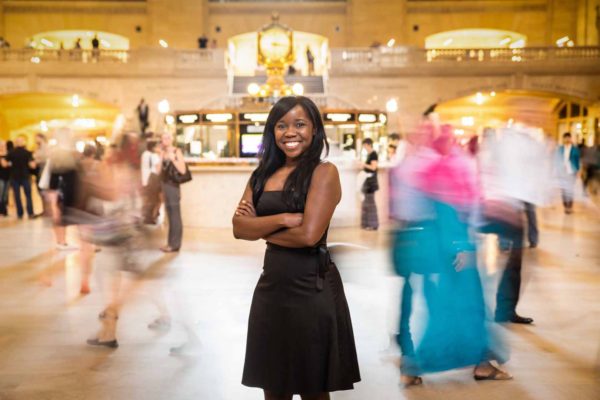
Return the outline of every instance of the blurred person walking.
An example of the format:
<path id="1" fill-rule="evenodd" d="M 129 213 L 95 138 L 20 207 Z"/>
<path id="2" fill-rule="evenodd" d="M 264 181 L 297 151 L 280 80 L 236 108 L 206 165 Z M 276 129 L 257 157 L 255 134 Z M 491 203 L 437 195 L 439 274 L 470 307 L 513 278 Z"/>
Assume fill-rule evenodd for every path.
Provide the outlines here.
<path id="1" fill-rule="evenodd" d="M 361 190 L 364 196 L 361 209 L 361 228 L 368 230 L 377 230 L 379 226 L 377 207 L 375 201 L 375 192 L 379 190 L 379 185 L 377 176 L 378 166 L 378 154 L 374 151 L 372 139 L 368 138 L 363 140 L 363 147 L 367 153 L 367 158 L 365 163 L 362 163 L 362 167 L 367 176 L 362 186 Z"/>
<path id="2" fill-rule="evenodd" d="M 148 128 L 149 124 L 149 107 L 144 98 L 142 98 L 136 109 L 137 114 L 140 128 L 140 131 L 143 136 Z"/>
<path id="3" fill-rule="evenodd" d="M 189 173 L 186 166 L 181 150 L 173 145 L 173 136 L 169 133 L 164 133 L 161 138 L 162 191 L 169 225 L 168 232 L 168 240 L 167 245 L 160 248 L 160 250 L 166 253 L 179 251 L 182 243 L 182 239 L 183 229 L 180 204 L 181 200 L 180 184 L 178 175 Z"/>
<path id="4" fill-rule="evenodd" d="M 161 182 L 160 178 L 161 160 L 159 153 L 160 149 L 156 141 L 147 141 L 146 146 L 146 150 L 142 153 L 140 165 L 141 169 L 141 178 L 143 202 L 142 209 L 142 215 L 143 223 L 156 225 L 160 204 Z"/>
<path id="5" fill-rule="evenodd" d="M 36 149 L 33 154 L 34 161 L 36 165 L 35 172 L 36 184 L 40 197 L 42 200 L 42 211 L 37 215 L 40 216 L 45 213 L 45 197 L 43 196 L 43 192 L 40 186 L 40 182 L 41 176 L 45 166 L 48 156 L 48 146 L 46 137 L 43 133 L 38 133 L 35 138 L 36 144 Z"/>
<path id="6" fill-rule="evenodd" d="M 0 139 L 0 215 L 7 217 L 8 213 L 8 196 L 10 181 L 10 168 L 6 159 L 8 153 L 6 141 Z"/>
<path id="7" fill-rule="evenodd" d="M 3 167 L 10 167 L 10 180 L 13 191 L 14 198 L 17 210 L 17 218 L 22 219 L 24 212 L 21 197 L 21 187 L 26 197 L 26 207 L 27 213 L 30 218 L 35 218 L 33 207 L 31 188 L 31 175 L 30 171 L 36 167 L 32 154 L 25 146 L 26 144 L 25 137 L 20 136 L 15 139 L 15 148 L 11 150 L 1 162 Z"/>
<path id="8" fill-rule="evenodd" d="M 409 282 L 403 287 L 399 342 L 403 354 L 401 367 L 402 383 L 406 386 L 421 385 L 423 373 L 439 372 L 474 365 L 473 376 L 475 380 L 509 380 L 512 376 L 496 367 L 490 361 L 507 362 L 506 352 L 501 343 L 493 339 L 485 323 L 485 307 L 481 282 L 477 268 L 474 243 L 468 231 L 478 199 L 477 180 L 473 163 L 455 144 L 451 126 L 443 125 L 438 134 L 432 126 L 422 126 L 415 153 L 407 156 L 403 163 L 392 171 L 394 217 L 400 224 L 394 239 L 394 263 L 397 271 L 406 281 L 417 276 L 421 277 L 423 292 L 427 305 L 427 316 L 423 336 L 415 346 L 411 337 L 409 322 L 412 309 L 412 288 Z"/>
<path id="9" fill-rule="evenodd" d="M 340 275 L 335 265 L 331 262 L 326 242 L 328 228 L 335 209 L 341 198 L 341 187 L 337 168 L 332 164 L 321 160 L 322 151 L 329 148 L 319 109 L 309 98 L 299 97 L 282 97 L 271 109 L 265 125 L 259 165 L 252 174 L 233 218 L 233 232 L 236 239 L 253 240 L 264 239 L 267 243 L 263 271 L 256 286 L 249 317 L 246 353 L 242 383 L 247 386 L 263 388 L 265 400 L 291 400 L 294 394 L 300 394 L 302 399 L 327 400 L 331 391 L 350 390 L 360 377 L 350 315 Z"/>
<path id="10" fill-rule="evenodd" d="M 557 151 L 559 179 L 561 180 L 561 191 L 564 208 L 566 214 L 571 214 L 573 211 L 573 202 L 575 182 L 579 173 L 580 165 L 580 153 L 577 147 L 573 145 L 571 134 L 567 132 L 562 135 L 562 144 L 558 147 Z"/>
<path id="11" fill-rule="evenodd" d="M 65 204 L 71 204 L 75 201 L 76 195 L 77 176 L 78 160 L 79 156 L 76 151 L 71 132 L 67 129 L 59 129 L 54 133 L 54 137 L 56 144 L 48 149 L 48 156 L 40 181 L 40 186 L 45 192 L 45 197 L 49 208 L 53 223 L 53 230 L 56 242 L 56 248 L 59 250 L 76 250 L 77 247 L 67 244 L 66 239 L 66 232 L 67 224 L 63 217 Z"/>

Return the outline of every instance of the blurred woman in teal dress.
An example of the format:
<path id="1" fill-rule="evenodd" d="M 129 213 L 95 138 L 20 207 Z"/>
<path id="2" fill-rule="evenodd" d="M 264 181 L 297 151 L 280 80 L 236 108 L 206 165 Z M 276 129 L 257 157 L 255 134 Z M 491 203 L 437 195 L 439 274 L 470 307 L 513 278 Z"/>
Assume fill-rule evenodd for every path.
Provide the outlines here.
<path id="1" fill-rule="evenodd" d="M 474 165 L 469 157 L 456 145 L 451 125 L 443 125 L 439 129 L 427 123 L 412 138 L 412 147 L 404 161 L 391 172 L 392 214 L 398 223 L 393 240 L 393 260 L 397 273 L 406 279 L 403 290 L 398 341 L 403 355 L 401 369 L 402 381 L 406 386 L 422 384 L 422 374 L 473 366 L 475 380 L 507 380 L 513 377 L 491 364 L 492 359 L 501 363 L 507 362 L 507 350 L 498 338 L 493 335 L 487 322 L 482 286 L 476 263 L 476 248 L 470 232 L 470 223 L 476 211 L 479 194 Z M 414 303 L 422 293 L 426 307 L 426 319 L 411 318 Z M 421 330 L 413 321 L 422 323 Z"/>

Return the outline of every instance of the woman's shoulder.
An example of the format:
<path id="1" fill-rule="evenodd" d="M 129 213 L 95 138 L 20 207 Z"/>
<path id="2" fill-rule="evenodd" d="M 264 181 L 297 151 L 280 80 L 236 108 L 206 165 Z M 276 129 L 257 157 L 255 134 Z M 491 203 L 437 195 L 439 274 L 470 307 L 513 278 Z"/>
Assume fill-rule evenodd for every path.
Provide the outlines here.
<path id="1" fill-rule="evenodd" d="M 332 163 L 328 161 L 323 161 L 318 164 L 313 173 L 313 175 L 321 179 L 339 179 L 339 173 L 337 167 Z"/>

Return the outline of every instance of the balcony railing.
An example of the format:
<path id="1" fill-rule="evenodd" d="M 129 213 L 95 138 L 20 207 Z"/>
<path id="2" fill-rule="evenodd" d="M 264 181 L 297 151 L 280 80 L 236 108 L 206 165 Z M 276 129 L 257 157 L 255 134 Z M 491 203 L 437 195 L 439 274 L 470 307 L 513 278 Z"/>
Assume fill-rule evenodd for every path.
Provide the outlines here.
<path id="1" fill-rule="evenodd" d="M 423 65 L 449 63 L 453 65 L 462 64 L 508 65 L 516 63 L 523 63 L 572 60 L 587 60 L 600 63 L 600 47 L 581 47 L 561 48 L 533 47 L 513 49 L 502 48 L 494 49 L 425 49 L 406 47 L 397 47 L 391 48 L 384 47 L 380 48 L 360 48 L 332 49 L 332 69 L 342 69 L 355 67 L 390 68 L 417 67 Z"/>

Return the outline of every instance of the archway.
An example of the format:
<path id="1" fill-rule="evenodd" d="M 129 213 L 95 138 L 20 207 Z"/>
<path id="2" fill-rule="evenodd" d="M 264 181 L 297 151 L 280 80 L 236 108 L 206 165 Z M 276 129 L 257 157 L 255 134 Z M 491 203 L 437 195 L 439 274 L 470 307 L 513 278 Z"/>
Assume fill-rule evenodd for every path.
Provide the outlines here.
<path id="1" fill-rule="evenodd" d="M 518 123 L 542 129 L 549 136 L 556 138 L 563 133 L 569 131 L 574 135 L 577 140 L 585 140 L 588 145 L 592 145 L 595 141 L 596 127 L 591 103 L 586 100 L 549 92 L 522 91 L 508 90 L 499 92 L 491 91 L 479 91 L 470 95 L 446 101 L 437 105 L 435 110 L 443 121 L 450 123 L 455 126 L 455 133 L 461 137 L 467 137 L 480 133 L 483 127 L 498 127 Z"/>
<path id="2" fill-rule="evenodd" d="M 20 93 L 0 96 L 0 138 L 5 140 L 12 139 L 19 135 L 25 135 L 31 143 L 35 134 L 39 132 L 46 133 L 51 137 L 54 130 L 63 127 L 69 127 L 77 138 L 86 139 L 94 139 L 98 137 L 110 137 L 115 129 L 119 129 L 123 119 L 118 107 L 95 100 L 75 95 L 44 93 Z"/>

